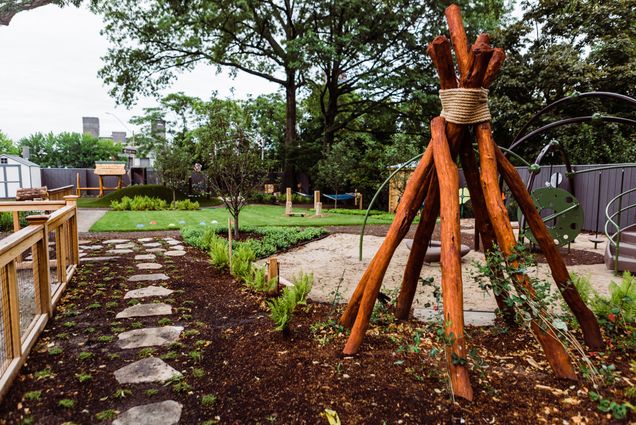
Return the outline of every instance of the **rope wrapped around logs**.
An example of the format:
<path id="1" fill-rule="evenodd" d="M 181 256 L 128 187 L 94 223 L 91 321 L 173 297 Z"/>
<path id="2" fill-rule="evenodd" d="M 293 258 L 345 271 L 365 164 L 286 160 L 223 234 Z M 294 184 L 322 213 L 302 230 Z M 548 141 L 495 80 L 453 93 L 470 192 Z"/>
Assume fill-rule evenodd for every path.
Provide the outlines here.
<path id="1" fill-rule="evenodd" d="M 491 117 L 488 105 L 488 90 L 483 88 L 454 88 L 452 89 L 444 89 L 439 91 L 439 95 L 442 105 L 442 111 L 440 115 L 449 122 L 462 125 L 475 124 L 491 120 Z"/>

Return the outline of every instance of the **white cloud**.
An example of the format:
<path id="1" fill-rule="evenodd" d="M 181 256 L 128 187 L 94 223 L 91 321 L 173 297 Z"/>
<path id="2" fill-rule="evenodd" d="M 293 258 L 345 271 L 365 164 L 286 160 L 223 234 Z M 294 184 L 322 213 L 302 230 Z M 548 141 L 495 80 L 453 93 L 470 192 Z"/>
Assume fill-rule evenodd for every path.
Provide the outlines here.
<path id="1" fill-rule="evenodd" d="M 140 113 L 142 109 L 157 104 L 153 98 L 143 98 L 130 110 L 117 106 L 96 74 L 102 63 L 100 57 L 104 55 L 108 47 L 108 41 L 99 34 L 103 24 L 100 17 L 92 14 L 85 8 L 48 6 L 17 14 L 8 27 L 0 25 L 0 129 L 15 140 L 38 131 L 42 132 L 81 131 L 82 125 L 81 116 L 96 116 L 100 118 L 101 135 L 110 135 L 112 131 L 127 131 L 115 118 L 105 112 L 113 113 L 133 129 L 127 122 L 132 116 Z M 184 73 L 166 93 L 180 91 L 192 96 L 207 98 L 216 90 L 219 96 L 242 98 L 276 91 L 278 86 L 256 77 L 241 73 L 236 79 L 230 78 L 227 73 L 216 75 L 214 67 L 201 65 L 190 72 Z"/>

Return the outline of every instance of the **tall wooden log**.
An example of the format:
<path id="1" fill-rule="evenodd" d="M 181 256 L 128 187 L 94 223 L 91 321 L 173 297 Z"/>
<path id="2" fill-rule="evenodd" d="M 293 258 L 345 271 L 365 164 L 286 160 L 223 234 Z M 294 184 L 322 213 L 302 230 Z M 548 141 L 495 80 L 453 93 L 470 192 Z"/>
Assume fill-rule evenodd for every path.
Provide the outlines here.
<path id="1" fill-rule="evenodd" d="M 459 72 L 462 80 L 467 76 L 472 65 L 470 52 L 459 5 L 452 4 L 446 8 L 445 15 L 451 38 L 456 55 Z"/>
<path id="2" fill-rule="evenodd" d="M 466 140 L 460 147 L 460 159 L 466 183 L 469 190 L 470 196 L 475 217 L 475 225 L 479 235 L 483 242 L 484 254 L 492 250 L 496 239 L 490 218 L 489 218 L 483 193 L 480 183 L 480 176 L 472 146 L 470 140 Z M 515 315 L 513 310 L 505 301 L 509 295 L 506 290 L 498 294 L 494 294 L 498 307 L 506 323 L 510 325 L 515 325 Z M 504 278 L 500 274 L 499 278 Z"/>
<path id="3" fill-rule="evenodd" d="M 457 195 L 459 188 L 459 180 L 458 171 L 449 149 L 445 134 L 445 122 L 443 118 L 437 117 L 432 120 L 431 126 L 434 160 L 439 183 L 440 201 L 441 241 L 441 255 L 440 260 L 442 275 L 442 290 L 445 332 L 450 342 L 450 347 L 446 353 L 451 383 L 454 394 L 469 400 L 473 399 L 473 393 L 466 364 L 460 364 L 457 359 L 467 359 L 464 334 L 463 295 L 460 246 L 461 242 L 459 218 L 459 200 Z"/>
<path id="4" fill-rule="evenodd" d="M 416 230 L 404 273 L 400 291 L 397 300 L 396 311 L 395 315 L 398 320 L 407 320 L 409 316 L 412 304 L 416 291 L 418 282 L 425 257 L 436 223 L 439 212 L 439 190 L 437 176 L 434 174 L 430 180 L 429 188 L 427 192 L 420 220 Z"/>
<path id="5" fill-rule="evenodd" d="M 495 146 L 489 121 L 476 125 L 476 133 L 480 156 L 481 170 L 481 182 L 487 209 L 496 235 L 498 244 L 503 254 L 507 257 L 512 256 L 516 242 L 508 214 L 502 199 L 498 184 L 497 164 L 495 150 Z M 542 329 L 534 319 L 531 323 L 531 329 L 544 350 L 547 360 L 557 376 L 570 379 L 576 380 L 577 378 L 567 352 L 562 344 L 550 329 L 546 330 Z M 513 282 L 518 286 L 520 291 L 524 292 L 533 298 L 535 293 L 526 275 L 520 273 L 514 276 Z M 514 268 L 518 266 L 518 262 L 512 261 L 509 265 Z"/>
<path id="6" fill-rule="evenodd" d="M 560 255 L 554 242 L 521 178 L 514 167 L 508 160 L 498 147 L 494 148 L 499 169 L 511 191 L 513 196 L 517 201 L 525 217 L 528 224 L 547 260 L 554 280 L 564 299 L 579 323 L 586 343 L 591 350 L 601 350 L 605 347 L 598 322 L 592 312 L 583 301 L 571 280 L 564 261 Z"/>

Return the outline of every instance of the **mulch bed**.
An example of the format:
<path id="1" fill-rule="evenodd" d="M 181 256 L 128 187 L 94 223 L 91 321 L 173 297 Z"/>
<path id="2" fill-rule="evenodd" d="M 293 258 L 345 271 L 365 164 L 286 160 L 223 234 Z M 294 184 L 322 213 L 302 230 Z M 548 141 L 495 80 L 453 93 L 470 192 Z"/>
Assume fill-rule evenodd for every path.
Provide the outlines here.
<path id="1" fill-rule="evenodd" d="M 211 267 L 206 255 L 187 246 L 186 257 L 158 257 L 171 279 L 166 286 L 175 290 L 169 301 L 178 312 L 170 320 L 186 329 L 178 345 L 156 348 L 154 355 L 171 357 L 165 361 L 185 375 L 188 386 L 141 384 L 120 386 L 112 372 L 141 356 L 143 349 L 117 350 L 113 342 L 100 342 L 98 337 L 132 329 L 134 321 L 144 326 L 157 326 L 158 318 L 114 319 L 115 314 L 128 306 L 123 297 L 124 291 L 148 285 L 125 280 L 134 270 L 134 262 L 128 255 L 112 263 L 84 263 L 68 287 L 56 312 L 0 408 L 2 424 L 60 424 L 66 421 L 85 424 L 101 423 L 94 418 L 97 413 L 109 409 L 125 410 L 136 405 L 172 399 L 184 404 L 181 424 L 225 423 L 327 424 L 321 413 L 327 408 L 335 410 L 344 424 L 501 423 L 609 423 L 609 418 L 588 398 L 589 382 L 576 383 L 554 379 L 534 339 L 526 332 L 504 332 L 501 327 L 467 329 L 470 346 L 477 349 L 478 360 L 471 360 L 475 401 L 451 400 L 442 353 L 432 356 L 431 349 L 444 347 L 435 340 L 435 327 L 416 322 L 393 324 L 388 314 L 378 314 L 358 357 L 343 357 L 340 353 L 347 336 L 327 324 L 338 316 L 331 305 L 313 303 L 295 314 L 289 334 L 274 332 L 263 298 L 244 289 L 227 274 Z M 625 363 L 633 353 L 615 352 L 602 362 L 615 363 L 620 374 L 633 379 Z M 620 401 L 626 384 L 621 380 L 615 387 L 602 390 L 604 395 Z M 205 393 L 218 397 L 213 406 L 203 407 L 200 400 Z M 41 400 L 26 401 L 24 394 L 36 390 L 42 390 Z M 71 410 L 58 406 L 59 399 L 74 399 L 75 405 Z M 81 372 L 92 374 L 92 380 L 81 384 L 75 375 Z M 86 361 L 78 361 L 80 351 L 90 351 L 94 355 Z M 114 396 L 118 387 L 131 390 L 123 399 Z M 52 345 L 63 347 L 63 353 L 54 356 L 48 353 Z M 55 376 L 36 378 L 36 372 L 48 369 Z M 147 389 L 156 389 L 156 395 L 147 396 Z M 203 376 L 195 377 L 197 369 L 203 369 Z M 200 361 L 190 353 L 201 352 Z M 88 308 L 97 301 L 101 307 Z"/>

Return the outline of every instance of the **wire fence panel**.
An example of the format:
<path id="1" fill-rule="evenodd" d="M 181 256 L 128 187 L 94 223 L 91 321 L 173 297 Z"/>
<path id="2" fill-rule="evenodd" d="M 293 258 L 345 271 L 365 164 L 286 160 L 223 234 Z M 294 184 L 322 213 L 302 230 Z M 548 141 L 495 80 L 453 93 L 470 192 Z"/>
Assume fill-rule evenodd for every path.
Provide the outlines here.
<path id="1" fill-rule="evenodd" d="M 0 376 L 5 372 L 12 357 L 11 355 L 10 336 L 10 325 L 8 287 L 8 280 L 6 271 L 6 267 L 1 267 L 0 270 Z"/>
<path id="2" fill-rule="evenodd" d="M 35 286 L 34 269 L 32 252 L 32 248 L 23 252 L 16 262 L 16 272 L 18 295 L 18 300 L 20 323 L 20 335 L 23 340 L 38 312 L 39 291 Z M 28 257 L 32 261 L 26 261 Z"/>

